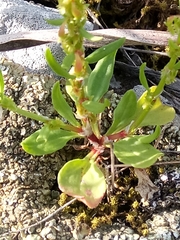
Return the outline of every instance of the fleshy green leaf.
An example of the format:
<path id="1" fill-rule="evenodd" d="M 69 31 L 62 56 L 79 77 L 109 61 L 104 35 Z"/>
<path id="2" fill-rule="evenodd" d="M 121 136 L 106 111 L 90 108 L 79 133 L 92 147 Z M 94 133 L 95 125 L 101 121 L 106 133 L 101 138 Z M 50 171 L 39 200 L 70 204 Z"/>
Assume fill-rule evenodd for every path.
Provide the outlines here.
<path id="1" fill-rule="evenodd" d="M 130 123 L 133 119 L 134 115 L 136 111 L 137 100 L 136 95 L 133 90 L 128 90 L 123 96 L 119 102 L 116 108 L 113 113 L 113 122 L 106 134 L 107 135 L 118 132 L 119 131 L 123 129 L 130 124 Z"/>
<path id="2" fill-rule="evenodd" d="M 61 169 L 58 174 L 58 183 L 60 190 L 64 192 L 69 195 L 74 197 L 86 204 L 89 208 L 94 208 L 98 206 L 98 205 L 101 201 L 106 191 L 106 184 L 105 179 L 103 174 L 96 164 L 96 163 L 87 159 L 73 159 L 75 160 L 68 161 Z"/>
<path id="3" fill-rule="evenodd" d="M 175 71 L 176 70 L 180 70 L 180 61 L 178 61 L 174 66 Z"/>
<path id="4" fill-rule="evenodd" d="M 154 125 L 164 125 L 172 121 L 174 121 L 173 120 L 175 116 L 175 112 L 174 108 L 163 104 L 160 99 L 159 96 L 155 101 L 152 107 L 144 119 L 140 124 L 139 126 L 143 126 Z"/>
<path id="5" fill-rule="evenodd" d="M 102 37 L 92 35 L 92 34 L 88 32 L 83 28 L 82 28 L 79 30 L 82 36 L 87 39 L 91 41 L 98 41 L 102 40 Z"/>
<path id="6" fill-rule="evenodd" d="M 37 131 L 28 137 L 24 140 L 21 142 L 22 147 L 27 153 L 38 156 L 48 154 L 50 154 L 64 147 L 68 141 L 77 137 L 80 137 L 77 133 L 63 130 L 59 129 L 52 129 L 47 125 L 46 124 L 43 128 Z"/>
<path id="7" fill-rule="evenodd" d="M 2 71 L 0 71 L 0 100 L 3 98 L 4 94 L 4 81 L 2 73 Z"/>
<path id="8" fill-rule="evenodd" d="M 145 74 L 144 69 L 145 71 L 146 63 L 143 63 L 140 67 L 139 78 L 141 83 L 147 91 L 149 88 L 149 87 Z"/>
<path id="9" fill-rule="evenodd" d="M 64 18 L 59 18 L 57 19 L 45 19 L 47 23 L 55 26 L 59 26 L 64 22 Z"/>
<path id="10" fill-rule="evenodd" d="M 84 108 L 90 112 L 92 112 L 94 114 L 98 114 L 104 111 L 104 109 L 110 105 L 110 103 L 108 99 L 104 99 L 106 100 L 102 103 L 100 102 L 88 101 L 84 101 L 82 105 L 83 105 Z"/>
<path id="11" fill-rule="evenodd" d="M 127 137 L 118 141 L 114 143 L 114 153 L 116 157 L 117 157 L 119 161 L 127 165 L 130 165 L 136 168 L 146 168 L 152 165 L 157 161 L 158 157 L 163 156 L 163 153 L 153 147 L 151 144 L 147 143 L 142 143 L 141 138 L 144 136 L 130 136 L 132 137 Z"/>
<path id="12" fill-rule="evenodd" d="M 114 68 L 115 59 L 116 51 L 112 53 L 103 58 L 104 59 L 99 60 L 92 72 L 90 74 L 87 85 L 87 94 L 90 100 L 91 99 L 93 101 L 99 101 L 107 91 L 109 87 L 110 81 L 112 77 Z"/>
<path id="13" fill-rule="evenodd" d="M 48 64 L 54 72 L 58 75 L 68 79 L 69 78 L 74 79 L 72 78 L 76 78 L 74 76 L 69 74 L 56 60 L 52 54 L 50 49 L 48 47 L 45 52 L 45 57 Z"/>
<path id="14" fill-rule="evenodd" d="M 86 61 L 90 64 L 98 62 L 98 61 L 111 53 L 117 50 L 121 47 L 122 47 L 125 41 L 125 38 L 120 38 L 122 39 L 119 39 L 102 47 L 99 48 L 92 53 L 86 57 Z"/>
<path id="15" fill-rule="evenodd" d="M 54 109 L 63 117 L 67 120 L 74 126 L 80 126 L 79 122 L 75 119 L 73 112 L 71 108 L 64 98 L 62 92 L 61 93 L 59 82 L 56 82 L 53 87 L 52 92 L 52 101 Z"/>
<path id="16" fill-rule="evenodd" d="M 138 125 L 139 128 L 139 126 L 158 125 L 162 125 L 166 124 L 170 122 L 174 119 L 175 115 L 175 110 L 171 107 L 163 104 L 160 99 L 159 97 L 154 98 L 153 95 L 157 88 L 157 86 L 152 86 L 152 87 L 147 90 L 149 91 L 145 91 L 138 100 L 137 104 L 137 108 L 135 116 L 135 122 L 142 114 L 142 113 L 146 111 L 146 113 L 144 117 L 144 119 L 142 119 Z"/>
<path id="17" fill-rule="evenodd" d="M 67 70 L 68 71 L 72 65 L 73 62 L 75 58 L 74 55 L 74 53 L 69 53 L 71 54 L 66 55 L 62 62 L 62 63 L 61 67 Z"/>
<path id="18" fill-rule="evenodd" d="M 154 141 L 154 140 L 158 138 L 161 132 L 161 130 L 160 126 L 157 126 L 154 132 L 155 133 L 153 133 L 149 135 L 145 135 L 140 137 L 139 140 L 140 142 L 145 143 L 150 143 Z"/>

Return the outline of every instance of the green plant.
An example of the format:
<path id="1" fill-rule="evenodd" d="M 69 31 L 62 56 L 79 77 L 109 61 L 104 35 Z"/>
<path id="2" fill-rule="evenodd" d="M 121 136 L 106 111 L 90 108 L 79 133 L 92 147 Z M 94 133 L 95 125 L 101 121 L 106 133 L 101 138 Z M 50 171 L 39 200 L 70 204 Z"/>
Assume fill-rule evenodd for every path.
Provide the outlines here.
<path id="1" fill-rule="evenodd" d="M 95 208 L 101 201 L 106 191 L 106 182 L 104 174 L 98 164 L 99 159 L 106 149 L 111 149 L 119 161 L 135 168 L 147 168 L 156 162 L 159 157 L 163 155 L 160 151 L 154 148 L 151 144 L 160 134 L 160 126 L 172 121 L 175 115 L 175 111 L 172 107 L 166 106 L 161 102 L 160 97 L 165 85 L 173 82 L 177 73 L 180 68 L 180 62 L 176 60 L 180 54 L 180 34 L 179 29 L 180 20 L 176 19 L 168 25 L 170 30 L 179 36 L 176 41 L 169 41 L 169 51 L 170 61 L 162 71 L 161 80 L 157 86 L 149 87 L 144 73 L 145 63 L 140 67 L 140 81 L 146 90 L 138 100 L 133 90 L 127 91 L 117 105 L 113 113 L 112 124 L 105 134 L 102 135 L 100 125 L 101 115 L 105 109 L 110 107 L 110 101 L 104 97 L 108 90 L 114 67 L 116 52 L 123 44 L 126 39 L 123 38 L 98 49 L 86 57 L 83 42 L 84 38 L 94 41 L 100 40 L 100 37 L 95 37 L 89 33 L 83 28 L 86 21 L 86 5 L 83 0 L 59 0 L 59 10 L 63 17 L 62 19 L 48 20 L 49 24 L 60 25 L 59 34 L 59 38 L 66 56 L 60 65 L 51 53 L 50 49 L 47 49 L 45 55 L 47 62 L 54 72 L 66 79 L 66 91 L 73 101 L 76 108 L 74 113 L 63 95 L 58 80 L 54 85 L 52 91 L 52 103 L 54 108 L 61 117 L 52 119 L 18 108 L 12 99 L 7 97 L 4 92 L 4 83 L 2 73 L 0 75 L 0 104 L 3 108 L 8 109 L 24 116 L 44 123 L 43 127 L 22 141 L 21 145 L 26 152 L 33 155 L 42 155 L 52 153 L 64 147 L 68 141 L 77 138 L 83 138 L 88 140 L 91 149 L 84 159 L 77 159 L 69 160 L 60 170 L 58 176 L 58 185 L 61 190 L 83 202 L 90 208 Z M 154 133 L 147 135 L 136 135 L 136 130 L 140 127 L 146 126 L 151 125 L 156 126 Z M 90 64 L 97 63 L 92 71 Z M 65 122 L 61 121 L 62 117 L 67 120 Z"/>

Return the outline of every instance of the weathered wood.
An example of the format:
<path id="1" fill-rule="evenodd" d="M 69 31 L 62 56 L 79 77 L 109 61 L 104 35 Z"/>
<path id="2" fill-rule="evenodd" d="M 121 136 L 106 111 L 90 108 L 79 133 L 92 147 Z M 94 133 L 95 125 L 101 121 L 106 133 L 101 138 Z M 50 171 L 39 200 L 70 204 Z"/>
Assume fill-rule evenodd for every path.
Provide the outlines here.
<path id="1" fill-rule="evenodd" d="M 115 40 L 120 38 L 125 37 L 126 39 L 125 45 L 148 45 L 155 46 L 157 45 L 162 46 L 166 46 L 168 42 L 168 39 L 173 38 L 168 32 L 160 31 L 149 30 L 119 29 L 102 29 L 90 31 L 93 35 L 98 36 L 103 36 L 101 41 L 92 42 L 87 39 L 84 43 L 85 46 L 97 48 L 102 46 Z M 37 30 L 26 32 L 22 32 L 11 34 L 0 35 L 0 51 L 7 51 L 26 48 L 52 42 L 57 42 L 58 36 L 58 29 L 47 29 L 45 30 Z"/>

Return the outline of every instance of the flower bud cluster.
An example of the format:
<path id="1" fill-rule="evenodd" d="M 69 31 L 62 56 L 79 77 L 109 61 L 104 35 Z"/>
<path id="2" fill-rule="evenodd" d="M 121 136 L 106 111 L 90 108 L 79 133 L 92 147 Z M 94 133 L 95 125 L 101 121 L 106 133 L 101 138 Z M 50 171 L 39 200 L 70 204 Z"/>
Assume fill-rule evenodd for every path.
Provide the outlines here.
<path id="1" fill-rule="evenodd" d="M 80 32 L 82 31 L 80 31 L 84 26 L 86 22 L 86 9 L 87 7 L 83 0 L 59 0 L 58 8 L 64 19 L 63 23 L 60 27 L 59 32 L 60 41 L 64 50 L 66 54 L 74 53 L 78 51 L 83 50 L 83 37 Z"/>

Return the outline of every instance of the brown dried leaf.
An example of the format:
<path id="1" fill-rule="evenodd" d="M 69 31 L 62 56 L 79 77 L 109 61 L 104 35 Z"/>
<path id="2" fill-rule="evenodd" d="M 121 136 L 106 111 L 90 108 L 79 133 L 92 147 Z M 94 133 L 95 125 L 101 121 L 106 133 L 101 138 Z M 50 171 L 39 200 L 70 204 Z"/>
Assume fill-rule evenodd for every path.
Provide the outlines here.
<path id="1" fill-rule="evenodd" d="M 138 186 L 134 189 L 137 191 L 138 191 L 142 198 L 142 202 L 145 202 L 152 198 L 154 193 L 158 191 L 159 189 L 158 187 L 153 184 L 148 175 L 145 169 L 135 168 L 134 167 L 134 171 L 138 179 Z"/>

